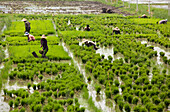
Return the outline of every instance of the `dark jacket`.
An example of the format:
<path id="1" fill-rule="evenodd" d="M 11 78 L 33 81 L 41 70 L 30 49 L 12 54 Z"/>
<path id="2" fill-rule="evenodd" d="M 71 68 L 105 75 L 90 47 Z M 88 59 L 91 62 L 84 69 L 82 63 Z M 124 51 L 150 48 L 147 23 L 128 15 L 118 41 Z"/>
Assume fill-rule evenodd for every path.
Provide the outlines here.
<path id="1" fill-rule="evenodd" d="M 25 30 L 28 31 L 31 29 L 30 26 L 30 24 L 27 20 L 25 23 Z"/>
<path id="2" fill-rule="evenodd" d="M 45 49 L 48 50 L 47 41 L 46 39 L 42 38 L 41 41 L 41 45 L 43 48 L 44 51 Z"/>

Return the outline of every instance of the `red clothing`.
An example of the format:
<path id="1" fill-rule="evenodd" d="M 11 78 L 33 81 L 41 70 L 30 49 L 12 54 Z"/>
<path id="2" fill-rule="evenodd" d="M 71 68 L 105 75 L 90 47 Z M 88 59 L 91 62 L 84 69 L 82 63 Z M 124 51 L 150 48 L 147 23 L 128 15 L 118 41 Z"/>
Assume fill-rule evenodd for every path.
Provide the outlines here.
<path id="1" fill-rule="evenodd" d="M 29 41 L 32 41 L 33 40 L 34 42 L 35 38 L 33 35 L 29 35 Z"/>

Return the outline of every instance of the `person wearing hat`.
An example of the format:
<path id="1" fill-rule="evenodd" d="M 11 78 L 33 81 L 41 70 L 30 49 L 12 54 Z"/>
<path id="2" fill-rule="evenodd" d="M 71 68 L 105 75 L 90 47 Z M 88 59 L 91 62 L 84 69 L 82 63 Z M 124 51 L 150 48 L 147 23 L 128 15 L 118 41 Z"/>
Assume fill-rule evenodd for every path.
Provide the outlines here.
<path id="1" fill-rule="evenodd" d="M 25 32 L 24 36 L 25 34 L 28 38 L 28 42 L 33 41 L 35 41 L 35 37 L 32 35 L 31 35 L 27 32 Z"/>
<path id="2" fill-rule="evenodd" d="M 88 24 L 84 29 L 84 31 L 90 31 L 90 28 Z"/>
<path id="3" fill-rule="evenodd" d="M 43 47 L 43 50 L 38 52 L 41 54 L 42 54 L 42 58 L 47 58 L 46 55 L 46 54 L 48 51 L 47 40 L 46 39 L 47 37 L 43 34 L 41 38 L 41 46 L 39 47 Z"/>
<path id="4" fill-rule="evenodd" d="M 113 33 L 118 34 L 120 34 L 120 29 L 117 27 L 113 29 Z"/>
<path id="5" fill-rule="evenodd" d="M 83 43 L 88 47 L 89 47 L 93 46 L 95 50 L 99 49 L 95 44 L 93 41 L 89 41 L 85 39 L 83 39 Z"/>
<path id="6" fill-rule="evenodd" d="M 163 20 L 160 21 L 156 23 L 158 24 L 167 24 L 167 19 Z"/>
<path id="7" fill-rule="evenodd" d="M 28 20 L 24 18 L 22 20 L 25 24 L 25 32 L 31 33 L 30 32 L 31 27 L 30 26 L 30 22 L 26 21 Z"/>
<path id="8" fill-rule="evenodd" d="M 144 14 L 140 17 L 143 18 L 149 18 Z"/>

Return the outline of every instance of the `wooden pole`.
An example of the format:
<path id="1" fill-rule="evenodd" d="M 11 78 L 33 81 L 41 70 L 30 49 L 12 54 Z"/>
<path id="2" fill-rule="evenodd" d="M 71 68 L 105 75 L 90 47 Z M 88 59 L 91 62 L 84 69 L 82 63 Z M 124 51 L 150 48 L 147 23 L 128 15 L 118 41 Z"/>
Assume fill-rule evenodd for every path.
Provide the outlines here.
<path id="1" fill-rule="evenodd" d="M 138 12 L 138 0 L 136 0 L 136 12 Z"/>
<path id="2" fill-rule="evenodd" d="M 130 9 L 130 4 L 131 0 L 129 0 L 129 7 Z"/>
<path id="3" fill-rule="evenodd" d="M 150 0 L 148 2 L 148 12 L 150 16 Z"/>

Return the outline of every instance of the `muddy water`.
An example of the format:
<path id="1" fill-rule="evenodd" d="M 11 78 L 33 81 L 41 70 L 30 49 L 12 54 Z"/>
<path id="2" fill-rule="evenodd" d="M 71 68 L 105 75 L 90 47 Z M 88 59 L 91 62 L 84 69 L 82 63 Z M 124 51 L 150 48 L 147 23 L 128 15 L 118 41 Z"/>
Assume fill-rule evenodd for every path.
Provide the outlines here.
<path id="1" fill-rule="evenodd" d="M 154 51 L 157 51 L 157 56 L 158 54 L 157 59 L 157 63 L 159 64 L 163 64 L 163 62 L 161 60 L 160 52 L 164 52 L 166 57 L 168 58 L 166 59 L 170 59 L 170 52 L 167 52 L 163 49 L 159 47 L 155 46 L 154 47 Z M 147 44 L 147 46 L 151 46 L 150 43 L 149 45 L 147 41 L 141 41 L 141 44 Z"/>
<path id="2" fill-rule="evenodd" d="M 96 49 L 96 53 L 99 53 L 101 55 L 105 55 L 105 57 L 103 58 L 108 59 L 108 56 L 111 56 L 113 59 L 114 61 L 113 51 L 113 47 L 107 48 L 109 47 L 104 48 L 106 47 L 100 47 L 97 51 Z"/>
<path id="3" fill-rule="evenodd" d="M 150 1 L 151 6 L 158 8 L 161 8 L 168 9 L 168 2 L 170 1 L 168 0 L 138 0 L 138 3 L 139 4 L 148 4 L 149 2 Z M 129 2 L 130 1 L 130 3 L 134 3 L 134 5 L 137 1 L 137 0 L 121 0 L 124 1 Z M 167 5 L 151 5 L 153 4 L 167 4 Z"/>
<path id="4" fill-rule="evenodd" d="M 47 14 L 51 13 L 52 14 L 89 14 L 94 13 L 92 14 L 97 14 L 101 13 L 100 5 L 102 5 L 103 4 L 99 3 L 96 4 L 92 2 L 93 3 L 89 3 L 87 2 L 85 6 L 83 3 L 83 2 L 76 5 L 75 4 L 77 3 L 68 2 L 67 4 L 67 1 L 62 3 L 60 3 L 61 1 L 60 2 L 56 2 L 56 5 L 52 4 L 43 6 L 47 3 L 41 2 L 43 3 L 33 2 L 21 2 L 17 4 L 13 2 L 4 2 L 0 3 L 0 11 L 2 11 L 4 13 L 16 13 L 33 14 L 41 14 L 39 13 Z M 93 4 L 93 8 L 92 6 Z"/>
<path id="5" fill-rule="evenodd" d="M 93 86 L 93 81 L 89 84 L 87 80 L 87 79 L 86 75 L 85 70 L 82 66 L 82 64 L 75 60 L 75 59 L 72 52 L 70 52 L 67 48 L 63 42 L 62 45 L 65 51 L 68 52 L 69 56 L 72 57 L 73 60 L 75 64 L 78 68 L 81 73 L 82 74 L 83 74 L 85 82 L 89 85 L 87 87 L 89 94 L 90 97 L 91 95 L 93 102 L 94 100 L 94 103 L 96 107 L 101 109 L 102 111 L 107 112 L 112 112 L 112 109 L 106 106 L 106 100 L 104 91 L 102 92 L 101 93 L 101 100 L 100 101 L 96 101 L 96 95 L 97 97 L 96 92 Z"/>
<path id="6" fill-rule="evenodd" d="M 4 26 L 1 31 L 2 32 L 8 27 L 5 25 Z"/>
<path id="7" fill-rule="evenodd" d="M 68 24 L 66 25 L 70 25 L 72 23 L 70 22 L 72 21 L 68 20 Z"/>
<path id="8" fill-rule="evenodd" d="M 119 85 L 119 94 L 122 95 L 122 90 L 120 86 L 121 86 L 122 82 L 119 76 L 118 79 L 118 80 L 120 84 Z"/>
<path id="9" fill-rule="evenodd" d="M 6 84 L 3 84 L 3 88 L 1 89 L 0 98 L 0 108 L 1 112 L 9 112 L 10 108 L 10 105 L 9 107 L 8 103 L 5 102 L 3 89 L 12 90 L 17 90 L 23 88 L 23 89 L 27 89 L 27 86 L 24 86 L 18 85 L 17 81 L 15 84 L 11 85 L 10 86 L 10 81 L 8 77 L 8 80 Z M 32 87 L 31 87 L 29 91 L 31 93 L 35 92 L 34 91 Z M 37 84 L 35 81 L 34 84 Z"/>

